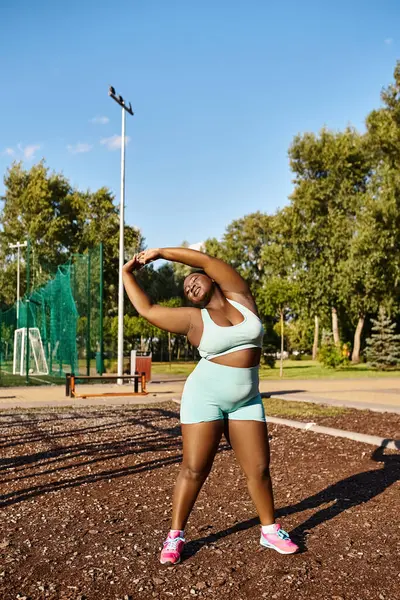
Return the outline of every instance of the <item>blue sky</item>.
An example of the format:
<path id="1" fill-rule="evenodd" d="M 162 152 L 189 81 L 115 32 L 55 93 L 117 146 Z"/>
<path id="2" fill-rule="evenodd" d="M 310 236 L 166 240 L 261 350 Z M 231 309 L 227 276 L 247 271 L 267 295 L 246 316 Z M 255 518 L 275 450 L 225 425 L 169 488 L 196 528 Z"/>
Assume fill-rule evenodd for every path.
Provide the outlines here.
<path id="1" fill-rule="evenodd" d="M 332 2 L 283 0 L 279 3 L 268 0 L 185 0 L 75 1 L 13 0 L 0 6 L 0 172 L 2 176 L 13 159 L 23 158 L 27 168 L 43 156 L 51 168 L 62 172 L 80 189 L 109 186 L 119 199 L 121 114 L 118 106 L 106 95 L 110 83 L 132 104 L 136 116 L 127 118 L 126 222 L 140 227 L 149 246 L 178 245 L 185 239 L 194 244 L 211 236 L 220 237 L 231 220 L 257 210 L 272 212 L 285 204 L 292 185 L 286 152 L 295 133 L 318 130 L 324 125 L 338 130 L 350 123 L 361 129 L 367 112 L 380 105 L 380 89 L 391 81 L 396 59 L 400 57 L 400 3 L 396 0 L 336 0 Z"/>

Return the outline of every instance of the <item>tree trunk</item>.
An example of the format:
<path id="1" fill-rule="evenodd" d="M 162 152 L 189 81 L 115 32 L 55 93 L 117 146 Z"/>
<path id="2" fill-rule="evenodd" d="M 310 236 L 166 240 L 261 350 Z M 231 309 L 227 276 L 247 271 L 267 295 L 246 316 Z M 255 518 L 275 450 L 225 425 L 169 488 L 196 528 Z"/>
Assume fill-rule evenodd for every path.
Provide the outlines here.
<path id="1" fill-rule="evenodd" d="M 280 313 L 281 333 L 281 347 L 280 368 L 280 377 L 284 376 L 283 375 L 283 362 L 284 342 L 284 317 L 283 310 L 281 310 Z"/>
<path id="2" fill-rule="evenodd" d="M 319 318 L 316 314 L 315 317 L 315 323 L 314 336 L 314 340 L 312 354 L 312 359 L 315 360 L 317 359 L 318 350 L 319 342 Z"/>
<path id="3" fill-rule="evenodd" d="M 362 314 L 359 318 L 354 336 L 354 343 L 352 355 L 352 360 L 351 358 L 353 364 L 359 363 L 360 359 L 361 336 L 365 320 L 365 318 Z"/>
<path id="4" fill-rule="evenodd" d="M 332 329 L 335 346 L 339 346 L 340 344 L 339 329 L 337 312 L 336 308 L 332 307 Z"/>

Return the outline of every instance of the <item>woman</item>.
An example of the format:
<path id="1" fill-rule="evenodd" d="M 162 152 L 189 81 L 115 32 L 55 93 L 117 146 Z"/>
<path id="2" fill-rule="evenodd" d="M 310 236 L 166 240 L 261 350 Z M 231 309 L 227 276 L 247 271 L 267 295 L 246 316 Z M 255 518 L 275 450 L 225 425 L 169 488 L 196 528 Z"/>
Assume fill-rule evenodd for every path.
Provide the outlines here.
<path id="1" fill-rule="evenodd" d="M 181 415 L 183 450 L 183 459 L 173 496 L 172 526 L 161 552 L 161 564 L 179 564 L 184 544 L 184 529 L 199 492 L 210 471 L 224 430 L 247 479 L 249 492 L 258 512 L 261 524 L 261 545 L 275 550 L 282 554 L 291 554 L 299 550 L 285 531 L 275 522 L 272 487 L 269 469 L 269 445 L 263 405 L 259 391 L 258 373 L 264 332 L 254 300 L 247 284 L 233 268 L 221 260 L 209 256 L 201 252 L 185 248 L 148 249 L 138 254 L 124 266 L 123 277 L 127 293 L 137 312 L 155 326 L 173 333 L 186 335 L 190 343 L 197 347 L 202 358 L 186 382 L 181 402 Z M 184 280 L 184 294 L 194 307 L 171 308 L 153 304 L 137 282 L 133 273 L 156 259 L 178 262 L 203 271 L 193 272 Z"/>

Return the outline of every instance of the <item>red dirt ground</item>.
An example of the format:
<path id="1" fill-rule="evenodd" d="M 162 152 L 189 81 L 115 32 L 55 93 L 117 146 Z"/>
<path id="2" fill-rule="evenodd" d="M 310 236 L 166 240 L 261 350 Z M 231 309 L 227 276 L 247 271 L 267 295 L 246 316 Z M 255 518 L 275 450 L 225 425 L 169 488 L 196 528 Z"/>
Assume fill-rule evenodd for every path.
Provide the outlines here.
<path id="1" fill-rule="evenodd" d="M 400 577 L 398 504 L 400 464 L 399 453 L 379 450 L 367 445 L 280 426 L 271 426 L 272 469 L 279 520 L 301 546 L 301 554 L 286 557 L 259 547 L 258 519 L 247 493 L 246 483 L 227 444 L 223 440 L 212 472 L 200 496 L 186 531 L 187 545 L 183 563 L 174 568 L 163 568 L 158 561 L 160 545 L 169 527 L 171 495 L 182 455 L 177 405 L 164 404 L 149 408 L 84 409 L 67 411 L 0 411 L 0 466 L 2 470 L 0 556 L 0 599 L 109 600 L 212 598 L 232 600 L 274 599 L 391 600 L 399 599 Z"/>

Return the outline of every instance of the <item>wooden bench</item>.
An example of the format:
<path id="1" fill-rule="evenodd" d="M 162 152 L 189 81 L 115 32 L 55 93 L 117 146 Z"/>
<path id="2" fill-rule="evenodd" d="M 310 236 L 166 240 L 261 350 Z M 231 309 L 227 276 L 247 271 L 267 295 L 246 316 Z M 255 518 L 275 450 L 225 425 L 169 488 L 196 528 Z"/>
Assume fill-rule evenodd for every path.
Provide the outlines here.
<path id="1" fill-rule="evenodd" d="M 121 376 L 116 374 L 110 375 L 98 375 L 94 376 L 82 375 L 71 373 L 66 373 L 66 384 L 65 395 L 72 398 L 104 397 L 136 396 L 143 396 L 148 395 L 146 388 L 146 377 L 144 372 L 140 374 L 136 373 L 131 375 L 123 375 Z M 91 393 L 78 394 L 76 391 L 76 381 L 89 381 L 98 380 L 102 381 L 109 380 L 120 380 L 118 379 L 134 381 L 134 392 L 129 392 L 123 391 L 119 392 Z M 140 384 L 140 392 L 139 389 L 139 382 Z"/>

